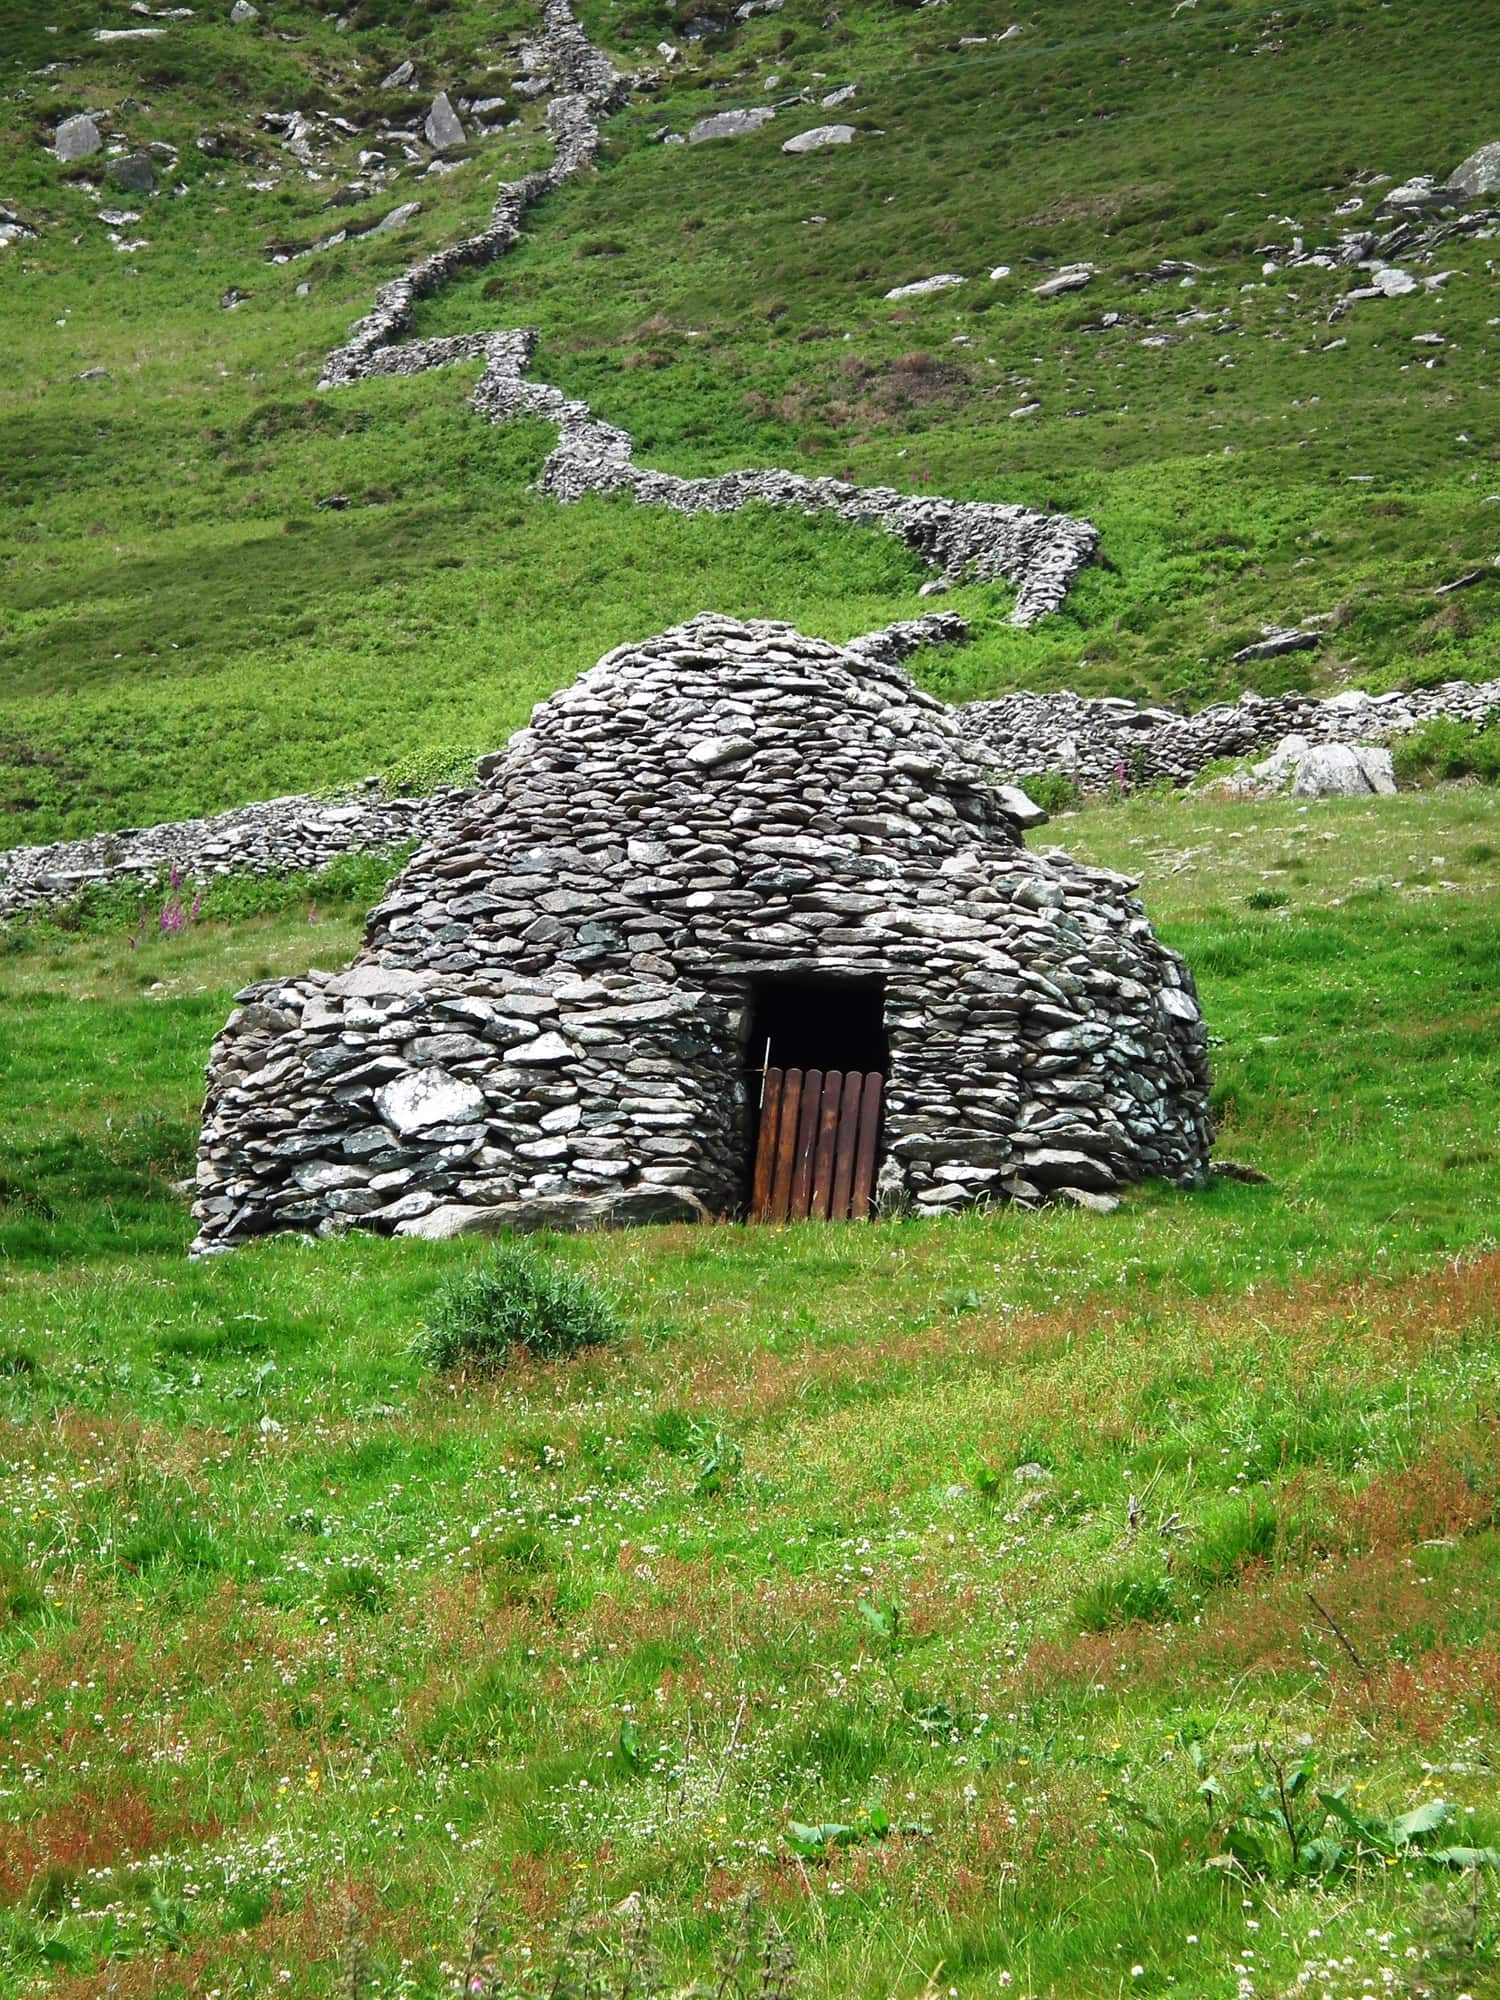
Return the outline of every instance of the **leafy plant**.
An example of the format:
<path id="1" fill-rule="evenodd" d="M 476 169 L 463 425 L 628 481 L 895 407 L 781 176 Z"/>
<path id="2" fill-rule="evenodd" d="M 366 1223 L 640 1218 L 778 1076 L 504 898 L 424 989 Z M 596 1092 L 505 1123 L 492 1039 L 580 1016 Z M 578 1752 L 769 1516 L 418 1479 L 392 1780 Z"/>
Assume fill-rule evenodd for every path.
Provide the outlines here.
<path id="1" fill-rule="evenodd" d="M 739 1473 L 743 1463 L 743 1451 L 736 1439 L 717 1430 L 701 1461 L 693 1491 L 700 1496 L 712 1496 L 723 1492 Z"/>
<path id="2" fill-rule="evenodd" d="M 1457 1813 L 1448 1801 L 1433 1800 L 1391 1816 L 1356 1809 L 1344 1789 L 1326 1790 L 1316 1784 L 1317 1762 L 1312 1755 L 1287 1760 L 1258 1745 L 1250 1768 L 1235 1781 L 1223 1782 L 1208 1770 L 1201 1743 L 1188 1746 L 1218 1857 L 1255 1876 L 1282 1881 L 1299 1876 L 1331 1876 L 1356 1870 L 1369 1861 L 1421 1860 L 1437 1866 L 1463 1868 L 1500 1866 L 1500 1849 L 1435 1844 Z"/>
<path id="3" fill-rule="evenodd" d="M 893 1646 L 899 1638 L 902 1629 L 903 1615 L 899 1601 L 893 1597 L 883 1606 L 867 1598 L 860 1599 L 858 1603 L 859 1612 L 872 1634 L 884 1643 Z"/>
<path id="4" fill-rule="evenodd" d="M 565 1270 L 527 1243 L 503 1244 L 485 1263 L 446 1282 L 437 1293 L 413 1344 L 418 1357 L 443 1372 L 460 1367 L 481 1369 L 501 1366 L 519 1350 L 543 1360 L 556 1360 L 615 1338 L 620 1330 L 617 1309 L 608 1294 L 585 1274 Z"/>

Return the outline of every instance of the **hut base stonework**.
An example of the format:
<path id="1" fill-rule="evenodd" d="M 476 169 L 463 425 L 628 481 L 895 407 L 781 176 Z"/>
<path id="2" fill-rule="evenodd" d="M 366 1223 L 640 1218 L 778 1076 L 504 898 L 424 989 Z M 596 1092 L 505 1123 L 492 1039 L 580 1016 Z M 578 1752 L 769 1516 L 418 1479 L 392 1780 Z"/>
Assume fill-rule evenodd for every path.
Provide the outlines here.
<path id="1" fill-rule="evenodd" d="M 414 858 L 370 918 L 364 950 L 351 968 L 247 988 L 211 1053 L 195 1208 L 201 1253 L 284 1228 L 330 1233 L 352 1226 L 409 1234 L 698 1219 L 744 1213 L 755 1151 L 759 1076 L 765 1063 L 882 1072 L 879 1203 L 934 1214 L 982 1200 L 1034 1198 L 1066 1188 L 1105 1191 L 1148 1176 L 1194 1184 L 1206 1174 L 1210 1139 L 1206 1039 L 1190 972 L 1155 936 L 1125 877 L 1026 851 L 1008 803 L 950 714 L 889 661 L 806 637 L 785 625 L 707 616 L 615 653 L 534 711 L 458 821 Z"/>

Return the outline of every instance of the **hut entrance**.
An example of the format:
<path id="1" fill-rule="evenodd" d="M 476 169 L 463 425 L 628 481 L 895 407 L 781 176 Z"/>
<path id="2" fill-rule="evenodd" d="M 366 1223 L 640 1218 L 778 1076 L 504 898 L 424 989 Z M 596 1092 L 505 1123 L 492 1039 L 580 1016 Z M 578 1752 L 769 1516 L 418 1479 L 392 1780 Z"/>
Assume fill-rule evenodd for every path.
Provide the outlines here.
<path id="1" fill-rule="evenodd" d="M 749 1056 L 758 1111 L 749 1219 L 772 1222 L 806 1219 L 865 1220 L 871 1212 L 887 1055 L 881 982 L 768 978 L 753 985 Z"/>

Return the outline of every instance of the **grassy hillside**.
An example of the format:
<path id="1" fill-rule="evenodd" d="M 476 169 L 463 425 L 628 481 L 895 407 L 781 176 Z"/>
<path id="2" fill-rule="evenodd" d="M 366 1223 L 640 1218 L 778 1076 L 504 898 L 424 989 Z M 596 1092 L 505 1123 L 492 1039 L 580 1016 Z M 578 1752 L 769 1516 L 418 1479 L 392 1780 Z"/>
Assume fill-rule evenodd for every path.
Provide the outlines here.
<path id="1" fill-rule="evenodd" d="M 441 1377 L 411 1344 L 441 1285 L 485 1256 L 478 1245 L 284 1240 L 191 1266 L 186 1206 L 208 1042 L 245 981 L 348 960 L 383 865 L 346 862 L 317 879 L 216 884 L 180 935 L 108 895 L 0 933 L 0 1996 L 682 1995 L 949 2000 L 1500 1996 L 1500 1715 L 1499 794 L 1480 786 L 1320 806 L 1140 798 L 1061 817 L 1042 838 L 1142 877 L 1149 913 L 1196 970 L 1211 1034 L 1220 1155 L 1268 1178 L 1132 1191 L 1117 1212 L 977 1213 L 943 1222 L 629 1231 L 544 1246 L 618 1302 L 619 1339 L 571 1361 Z M 1242 687 L 1231 655 L 1267 622 L 1322 617 L 1322 649 L 1255 668 L 1261 689 L 1493 675 L 1500 579 L 1433 596 L 1496 552 L 1492 241 L 1444 245 L 1439 288 L 1340 309 L 1351 274 L 1262 267 L 1373 215 L 1382 177 L 1439 172 L 1497 136 L 1481 9 L 1066 0 L 1017 19 L 987 1 L 804 0 L 692 41 L 704 1 L 584 0 L 587 25 L 622 65 L 663 74 L 608 125 L 597 173 L 544 204 L 517 254 L 422 304 L 421 334 L 535 325 L 536 372 L 635 432 L 642 461 L 690 473 L 763 463 L 1087 514 L 1105 547 L 1058 617 L 1018 633 L 1003 587 L 955 590 L 976 642 L 914 663 L 926 685 L 959 699 L 1031 684 L 1204 700 Z M 514 92 L 527 0 L 261 0 L 257 22 L 143 20 L 119 0 L 0 5 L 0 205 L 36 232 L 0 258 L 0 844 L 180 815 L 399 767 L 436 778 L 610 648 L 710 605 L 841 637 L 912 611 L 922 570 L 893 538 L 767 513 L 695 521 L 609 501 L 565 511 L 531 492 L 552 433 L 471 417 L 472 367 L 316 396 L 318 366 L 387 277 L 483 218 L 495 184 L 546 157 L 539 107 Z M 419 116 L 437 88 L 511 100 L 495 134 L 342 205 L 380 128 Z M 88 107 L 130 148 L 158 144 L 158 192 L 128 196 L 44 149 L 60 118 Z M 706 112 L 806 95 L 751 138 L 664 145 Z M 852 146 L 788 158 L 783 139 L 831 117 L 857 125 Z M 310 169 L 262 119 L 324 112 Z M 1032 287 L 1073 259 L 1099 266 L 1087 290 L 1040 302 Z M 406 228 L 291 255 L 414 199 Z M 964 286 L 902 303 L 888 289 L 945 270 Z"/>
<path id="2" fill-rule="evenodd" d="M 174 1180 L 190 1164 L 203 1047 L 242 979 L 347 956 L 354 911 L 331 895 L 241 914 L 227 889 L 196 930 L 130 948 L 119 932 L 13 931 L 0 976 L 8 1030 L 0 1065 L 0 1410 L 4 1861 L 0 1861 L 0 1988 L 63 1995 L 343 1992 L 362 1950 L 382 1993 L 448 1993 L 473 1925 L 544 1993 L 568 1914 L 647 1897 L 664 1993 L 709 1972 L 750 1889 L 796 1951 L 803 1995 L 1363 1994 L 1495 1994 L 1497 1910 L 1486 1878 L 1378 1850 L 1376 1823 L 1442 1800 L 1449 1844 L 1497 1841 L 1496 1345 L 1497 819 L 1492 792 L 1317 808 L 1142 801 L 1061 822 L 1076 851 L 1149 874 L 1152 913 L 1198 969 L 1215 1046 L 1222 1150 L 1271 1176 L 1194 1195 L 1137 1189 L 1117 1214 L 975 1215 L 945 1223 L 637 1231 L 558 1243 L 554 1254 L 614 1287 L 627 1327 L 622 1345 L 481 1381 L 434 1379 L 408 1347 L 441 1279 L 483 1253 L 465 1245 L 277 1242 L 193 1268 Z M 1265 1818 L 1280 1773 L 1305 1844 L 1330 1792 L 1367 1827 L 1320 1873 Z M 625 1946 L 623 1915 L 585 1933 L 599 1952 Z M 810 1852 L 796 1825 L 849 1830 Z"/>
<path id="3" fill-rule="evenodd" d="M 1260 686 L 1491 671 L 1500 583 L 1434 600 L 1434 585 L 1492 555 L 1495 439 L 1482 370 L 1493 296 L 1484 241 L 1448 246 L 1442 289 L 1330 313 L 1350 278 L 1313 268 L 1262 276 L 1264 246 L 1330 241 L 1372 175 L 1446 170 L 1491 133 L 1489 91 L 1463 12 L 1360 0 L 1301 8 L 1152 9 L 1063 0 L 1008 42 L 963 43 L 1007 25 L 981 0 L 923 10 L 789 0 L 784 11 L 698 44 L 609 126 L 599 172 L 543 206 L 520 253 L 423 304 L 422 331 L 536 324 L 539 372 L 635 430 L 647 461 L 692 472 L 763 463 L 1081 511 L 1101 525 L 1107 563 L 1083 577 L 1062 617 L 1014 633 L 1001 587 L 956 592 L 979 643 L 924 668 L 931 686 L 960 697 L 1056 683 L 1200 699 L 1240 688 L 1230 654 L 1266 622 L 1326 614 L 1323 652 L 1266 665 Z M 341 34 L 330 10 L 279 0 L 243 29 L 205 8 L 148 43 L 94 44 L 92 27 L 138 23 L 119 0 L 71 0 L 16 21 L 0 140 L 0 190 L 38 236 L 5 252 L 0 322 L 14 365 L 0 390 L 6 476 L 0 619 L 0 837 L 41 839 L 353 779 L 418 755 L 486 748 L 605 648 L 704 607 L 787 616 L 835 638 L 909 610 L 921 572 L 888 538 L 780 517 L 686 521 L 604 501 L 565 513 L 528 491 L 550 434 L 487 429 L 464 410 L 472 369 L 315 397 L 317 367 L 382 279 L 483 216 L 494 183 L 542 157 L 534 105 L 436 179 L 412 170 L 354 209 L 328 207 L 379 121 L 421 107 L 434 87 L 507 90 L 526 7 L 351 5 Z M 62 115 L 105 108 L 126 142 L 181 148 L 153 197 L 98 190 L 100 161 L 61 168 L 42 147 Z M 754 137 L 684 149 L 652 140 L 711 109 L 811 93 Z M 585 18 L 623 65 L 652 61 L 673 10 L 600 1 Z M 294 107 L 344 114 L 359 134 L 325 132 L 314 181 L 259 119 Z M 276 265 L 277 252 L 414 198 L 423 211 L 407 228 Z M 838 115 L 860 128 L 853 145 L 789 159 L 788 134 Z M 1080 257 L 1101 267 L 1088 291 L 1040 303 L 1030 287 Z M 943 269 L 970 281 L 933 299 L 887 304 L 887 289 Z M 411 52 L 422 90 L 383 92 L 379 78 Z M 1143 277 L 1165 257 L 1202 265 L 1190 284 Z M 821 112 L 816 95 L 853 79 L 853 106 Z M 139 215 L 116 230 L 113 245 L 99 207 Z"/>

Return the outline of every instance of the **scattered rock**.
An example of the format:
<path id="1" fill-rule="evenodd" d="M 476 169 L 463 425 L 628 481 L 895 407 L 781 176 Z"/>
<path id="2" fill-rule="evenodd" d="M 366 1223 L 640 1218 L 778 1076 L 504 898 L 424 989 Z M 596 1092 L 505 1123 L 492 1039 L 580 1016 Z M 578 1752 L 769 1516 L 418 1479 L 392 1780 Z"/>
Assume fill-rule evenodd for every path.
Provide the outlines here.
<path id="1" fill-rule="evenodd" d="M 786 140 L 781 147 L 785 154 L 802 154 L 830 146 L 850 144 L 857 135 L 854 127 L 844 124 L 834 124 L 813 128 Z"/>
<path id="2" fill-rule="evenodd" d="M 239 25 L 247 24 L 259 18 L 259 9 L 249 0 L 234 0 L 229 15 L 230 24 Z"/>
<path id="3" fill-rule="evenodd" d="M 236 287 L 230 287 L 221 295 L 219 303 L 222 310 L 232 311 L 248 301 L 251 295 L 242 291 Z"/>
<path id="4" fill-rule="evenodd" d="M 446 93 L 440 92 L 434 99 L 424 123 L 424 135 L 429 145 L 438 153 L 462 145 L 465 141 L 465 130 Z"/>
<path id="5" fill-rule="evenodd" d="M 422 203 L 415 201 L 411 201 L 399 205 L 374 224 L 368 233 L 386 233 L 401 229 L 421 212 Z"/>
<path id="6" fill-rule="evenodd" d="M 381 88 L 389 90 L 401 90 L 412 86 L 416 76 L 416 63 L 408 57 L 382 79 Z"/>
<path id="7" fill-rule="evenodd" d="M 914 297 L 924 296 L 965 284 L 967 280 L 964 276 L 952 273 L 943 273 L 895 287 L 884 295 L 887 300 L 896 301 Z"/>
<path id="8" fill-rule="evenodd" d="M 106 171 L 106 177 L 110 183 L 124 192 L 139 194 L 151 194 L 156 188 L 156 174 L 151 158 L 145 152 L 137 152 L 110 163 Z"/>
<path id="9" fill-rule="evenodd" d="M 1053 1190 L 1053 1199 L 1101 1215 L 1110 1214 L 1120 1207 L 1120 1198 L 1114 1194 L 1081 1187 L 1061 1186 Z"/>
<path id="10" fill-rule="evenodd" d="M 688 130 L 688 141 L 695 144 L 718 139 L 737 137 L 756 131 L 775 117 L 774 107 L 764 106 L 713 114 L 700 120 Z"/>
<path id="11" fill-rule="evenodd" d="M 1465 159 L 1448 178 L 1450 187 L 1470 199 L 1500 192 L 1500 140 L 1483 145 Z"/>
<path id="12" fill-rule="evenodd" d="M 1027 1461 L 1016 1466 L 1012 1476 L 1015 1483 L 1024 1485 L 1051 1483 L 1055 1476 L 1048 1467 L 1037 1461 Z"/>
<path id="13" fill-rule="evenodd" d="M 821 107 L 826 109 L 837 108 L 853 100 L 858 90 L 858 85 L 852 82 L 839 87 L 823 96 L 820 100 Z"/>
<path id="14" fill-rule="evenodd" d="M 1092 265 L 1080 264 L 1064 267 L 1055 275 L 1032 288 L 1035 296 L 1046 299 L 1079 290 L 1087 286 L 1095 273 Z"/>
<path id="15" fill-rule="evenodd" d="M 1425 212 L 1452 205 L 1454 200 L 1453 190 L 1436 182 L 1433 176 L 1424 173 L 1387 191 L 1380 205 L 1380 212 L 1384 214 L 1398 209 Z"/>
<path id="16" fill-rule="evenodd" d="M 1317 632 L 1288 628 L 1271 628 L 1263 638 L 1240 649 L 1233 654 L 1234 663 L 1241 664 L 1265 660 L 1302 651 L 1316 650 L 1321 643 L 1321 637 Z"/>
<path id="17" fill-rule="evenodd" d="M 90 157 L 99 151 L 103 144 L 102 136 L 93 118 L 84 112 L 70 117 L 60 124 L 54 136 L 53 149 L 59 161 L 71 162 Z"/>

